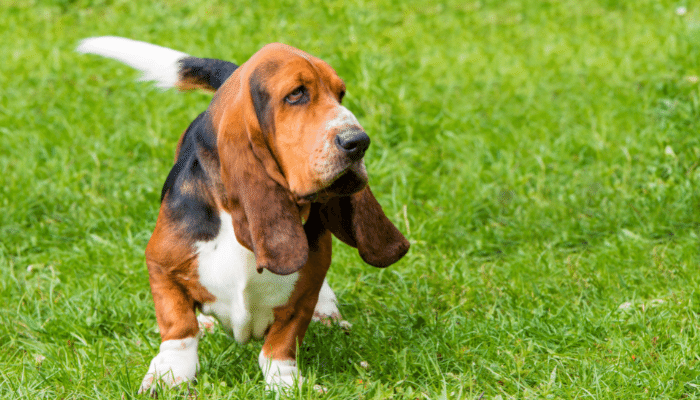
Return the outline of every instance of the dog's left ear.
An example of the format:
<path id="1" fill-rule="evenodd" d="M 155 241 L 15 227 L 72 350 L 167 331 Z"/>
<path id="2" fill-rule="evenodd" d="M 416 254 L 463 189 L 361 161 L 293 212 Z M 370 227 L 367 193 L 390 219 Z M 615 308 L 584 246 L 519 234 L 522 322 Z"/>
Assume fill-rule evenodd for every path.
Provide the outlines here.
<path id="1" fill-rule="evenodd" d="M 264 77 L 259 78 L 251 77 L 250 67 L 245 64 L 236 70 L 218 91 L 210 107 L 217 130 L 217 147 L 219 155 L 224 207 L 231 215 L 237 241 L 254 253 L 258 272 L 267 269 L 275 274 L 284 275 L 296 272 L 304 266 L 308 258 L 309 247 L 298 208 L 284 178 L 268 148 L 263 131 L 270 123 L 269 96 L 263 91 L 261 82 Z"/>
<path id="2" fill-rule="evenodd" d="M 332 199 L 321 208 L 319 213 L 324 224 L 337 238 L 349 245 L 357 248 L 362 259 L 370 265 L 381 268 L 387 267 L 402 258 L 407 252 L 410 246 L 408 241 L 386 216 L 368 186 L 353 195 Z"/>

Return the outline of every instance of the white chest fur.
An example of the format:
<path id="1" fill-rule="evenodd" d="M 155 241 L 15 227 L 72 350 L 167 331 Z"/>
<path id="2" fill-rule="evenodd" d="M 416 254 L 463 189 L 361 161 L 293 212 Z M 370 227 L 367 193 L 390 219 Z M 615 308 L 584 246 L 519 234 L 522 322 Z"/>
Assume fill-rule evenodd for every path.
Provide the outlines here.
<path id="1" fill-rule="evenodd" d="M 266 330 L 274 321 L 273 308 L 285 304 L 290 296 L 298 278 L 298 272 L 285 276 L 276 275 L 265 269 L 262 274 L 257 273 L 254 254 L 239 243 L 235 236 L 231 216 L 223 211 L 220 215 L 221 223 L 219 233 L 213 240 L 196 244 L 198 251 L 199 279 L 201 284 L 215 297 L 216 301 L 204 304 L 202 311 L 206 314 L 213 314 L 218 318 L 224 328 L 231 330 L 237 342 L 244 343 L 252 338 L 262 338 Z"/>

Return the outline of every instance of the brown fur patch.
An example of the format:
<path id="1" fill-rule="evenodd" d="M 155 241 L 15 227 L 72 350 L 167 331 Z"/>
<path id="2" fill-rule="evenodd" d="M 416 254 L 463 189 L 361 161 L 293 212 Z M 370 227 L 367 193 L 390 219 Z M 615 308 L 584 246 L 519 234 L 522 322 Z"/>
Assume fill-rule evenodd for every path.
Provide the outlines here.
<path id="1" fill-rule="evenodd" d="M 204 83 L 200 80 L 193 77 L 181 76 L 175 85 L 178 89 L 178 90 L 182 91 L 197 90 L 197 89 L 202 90 L 213 93 L 217 91 L 208 84 Z"/>
<path id="2" fill-rule="evenodd" d="M 208 292 L 199 282 L 197 270 L 197 261 L 192 249 L 192 244 L 182 238 L 178 233 L 179 229 L 171 223 L 164 215 L 167 211 L 165 207 L 161 207 L 155 229 L 146 249 L 146 258 L 149 274 L 149 279 L 162 341 L 195 336 L 199 330 L 195 314 L 195 309 L 205 302 L 215 301 L 215 297 Z"/>

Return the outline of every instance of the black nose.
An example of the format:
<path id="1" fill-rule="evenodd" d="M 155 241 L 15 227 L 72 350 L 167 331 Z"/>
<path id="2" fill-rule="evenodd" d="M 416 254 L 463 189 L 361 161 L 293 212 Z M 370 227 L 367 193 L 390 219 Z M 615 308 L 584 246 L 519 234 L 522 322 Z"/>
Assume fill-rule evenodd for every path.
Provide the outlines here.
<path id="1" fill-rule="evenodd" d="M 335 139 L 336 144 L 347 156 L 349 158 L 354 161 L 361 159 L 370 144 L 370 138 L 363 130 L 348 130 L 338 134 Z"/>

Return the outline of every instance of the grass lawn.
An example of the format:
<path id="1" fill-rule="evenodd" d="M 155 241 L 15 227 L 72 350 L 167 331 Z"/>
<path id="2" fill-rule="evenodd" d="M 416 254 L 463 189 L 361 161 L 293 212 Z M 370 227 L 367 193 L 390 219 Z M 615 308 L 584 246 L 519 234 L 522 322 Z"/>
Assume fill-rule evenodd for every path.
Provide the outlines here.
<path id="1" fill-rule="evenodd" d="M 354 250 L 337 242 L 329 277 L 345 318 L 354 324 L 350 334 L 313 323 L 300 351 L 301 370 L 310 382 L 330 389 L 322 396 L 306 386 L 292 397 L 332 399 L 506 399 L 510 398 L 699 399 L 700 390 L 700 4 L 659 0 L 464 1 L 362 0 L 336 2 L 188 0 L 151 4 L 129 0 L 12 0 L 2 2 L 0 110 L 0 399 L 133 399 L 159 343 L 143 252 L 156 220 L 161 187 L 170 168 L 178 136 L 208 104 L 210 95 L 161 91 L 134 80 L 138 73 L 119 63 L 73 52 L 79 40 L 88 36 L 117 35 L 152 42 L 200 56 L 243 62 L 264 44 L 280 40 L 329 61 L 349 87 L 344 104 L 354 112 L 373 140 L 366 158 L 374 194 L 413 245 L 406 259 L 383 271 L 364 265 Z M 201 373 L 192 393 L 167 391 L 158 398 L 246 399 L 279 397 L 266 392 L 257 362 L 260 342 L 240 346 L 219 330 L 200 341 Z"/>

